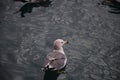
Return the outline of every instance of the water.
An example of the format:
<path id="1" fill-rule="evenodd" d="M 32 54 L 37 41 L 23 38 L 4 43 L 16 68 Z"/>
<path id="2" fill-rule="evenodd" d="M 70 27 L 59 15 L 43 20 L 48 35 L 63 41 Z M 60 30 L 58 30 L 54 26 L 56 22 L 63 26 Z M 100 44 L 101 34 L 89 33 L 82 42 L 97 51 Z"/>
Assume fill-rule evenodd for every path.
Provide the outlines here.
<path id="1" fill-rule="evenodd" d="M 17 14 L 12 14 L 16 11 L 19 10 L 22 5 L 24 5 L 24 3 L 19 2 L 15 2 L 7 0 L 5 1 L 1 0 L 1 4 L 0 27 L 0 80 L 42 80 L 43 78 L 44 73 L 41 69 L 43 65 L 45 56 L 48 52 L 52 51 L 53 47 L 53 41 L 58 38 L 66 39 L 70 42 L 69 45 L 64 46 L 65 52 L 68 58 L 68 63 L 66 71 L 67 71 L 67 74 L 63 74 L 59 76 L 58 80 L 94 80 L 92 79 L 99 80 L 119 80 L 119 76 L 120 70 L 119 66 L 120 48 L 120 27 L 120 16 L 119 14 L 115 14 L 109 13 L 105 7 L 98 6 L 97 4 L 100 0 L 91 0 L 93 1 L 88 0 L 84 1 L 85 0 L 55 0 L 52 2 L 52 6 L 48 7 L 41 7 L 33 8 L 32 12 L 30 13 L 26 13 L 24 18 L 21 18 L 19 13 Z"/>

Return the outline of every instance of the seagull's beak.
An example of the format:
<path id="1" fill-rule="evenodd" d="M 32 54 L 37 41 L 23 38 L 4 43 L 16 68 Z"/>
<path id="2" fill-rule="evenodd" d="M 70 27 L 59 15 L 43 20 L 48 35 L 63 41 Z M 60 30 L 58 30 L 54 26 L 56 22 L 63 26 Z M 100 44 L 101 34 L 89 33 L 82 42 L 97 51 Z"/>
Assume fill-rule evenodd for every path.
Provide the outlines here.
<path id="1" fill-rule="evenodd" d="M 64 40 L 64 44 L 68 44 L 69 42 L 66 40 Z"/>

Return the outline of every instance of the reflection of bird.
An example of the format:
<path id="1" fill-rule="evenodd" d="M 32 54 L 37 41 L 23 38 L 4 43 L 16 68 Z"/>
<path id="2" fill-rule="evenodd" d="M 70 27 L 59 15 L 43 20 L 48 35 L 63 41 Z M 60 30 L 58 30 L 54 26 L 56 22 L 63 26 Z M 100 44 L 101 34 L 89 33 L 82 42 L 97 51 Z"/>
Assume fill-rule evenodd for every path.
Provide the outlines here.
<path id="1" fill-rule="evenodd" d="M 68 41 L 65 41 L 61 39 L 58 39 L 54 41 L 54 50 L 47 55 L 45 61 L 44 69 L 43 70 L 45 71 L 44 80 L 56 80 L 58 76 L 62 73 L 64 73 L 66 65 L 67 59 L 62 46 L 63 46 L 63 45 L 68 43 Z"/>

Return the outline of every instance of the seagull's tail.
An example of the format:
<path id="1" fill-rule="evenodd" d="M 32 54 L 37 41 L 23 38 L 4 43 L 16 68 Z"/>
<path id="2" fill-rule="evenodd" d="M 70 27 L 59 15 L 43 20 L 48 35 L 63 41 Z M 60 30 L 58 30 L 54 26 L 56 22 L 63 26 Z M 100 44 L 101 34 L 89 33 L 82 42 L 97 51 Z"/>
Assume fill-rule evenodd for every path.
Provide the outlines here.
<path id="1" fill-rule="evenodd" d="M 60 74 L 61 73 L 55 72 L 57 71 L 52 71 L 46 70 L 44 75 L 44 79 L 42 80 L 57 80 L 57 79 Z"/>

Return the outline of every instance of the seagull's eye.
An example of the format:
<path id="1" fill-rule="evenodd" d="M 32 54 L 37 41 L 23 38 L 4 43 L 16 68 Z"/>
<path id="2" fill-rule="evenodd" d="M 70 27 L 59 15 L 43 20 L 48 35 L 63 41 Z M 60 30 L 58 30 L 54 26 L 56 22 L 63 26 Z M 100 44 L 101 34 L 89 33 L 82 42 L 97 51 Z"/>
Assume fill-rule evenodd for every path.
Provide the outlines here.
<path id="1" fill-rule="evenodd" d="M 61 42 L 62 44 L 64 43 L 62 42 Z"/>

